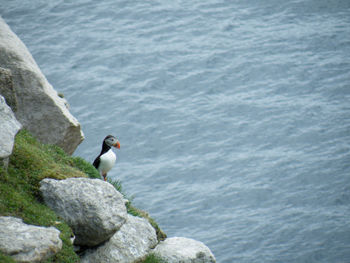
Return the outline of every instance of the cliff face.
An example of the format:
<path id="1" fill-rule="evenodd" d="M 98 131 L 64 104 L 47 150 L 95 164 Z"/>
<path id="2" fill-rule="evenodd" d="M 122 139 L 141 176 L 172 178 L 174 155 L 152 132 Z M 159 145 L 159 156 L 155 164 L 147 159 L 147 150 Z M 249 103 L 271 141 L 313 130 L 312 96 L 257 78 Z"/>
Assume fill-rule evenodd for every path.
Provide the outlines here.
<path id="1" fill-rule="evenodd" d="M 49 83 L 41 71 L 26 47 L 23 43 L 11 30 L 0 16 L 0 67 L 8 71 L 12 79 L 7 83 L 2 81 L 2 87 L 0 87 L 0 92 L 3 94 L 10 105 L 14 105 L 9 95 L 11 94 L 10 89 L 14 90 L 15 95 L 17 102 L 15 114 L 20 123 L 34 135 L 39 140 L 44 143 L 56 144 L 65 150 L 67 153 L 72 154 L 76 148 L 82 141 L 84 137 L 78 121 L 72 116 L 67 107 L 67 102 L 63 99 L 59 97 L 57 93 Z M 0 70 L 0 74 L 4 75 L 4 70 Z"/>
<path id="2" fill-rule="evenodd" d="M 203 262 L 214 263 L 215 259 L 209 249 L 202 243 L 191 239 L 181 238 L 165 239 L 166 235 L 162 232 L 148 214 L 133 207 L 116 188 L 116 184 L 102 181 L 96 169 L 81 158 L 70 156 L 84 137 L 78 122 L 68 111 L 67 102 L 59 96 L 43 75 L 25 46 L 0 17 L 0 173 L 0 262 L 7 262 L 60 262 L 64 263 L 83 262 L 103 263 L 108 262 L 133 263 L 148 262 L 157 263 Z M 43 142 L 51 145 L 41 144 L 36 140 Z M 19 132 L 23 125 L 25 129 Z"/>

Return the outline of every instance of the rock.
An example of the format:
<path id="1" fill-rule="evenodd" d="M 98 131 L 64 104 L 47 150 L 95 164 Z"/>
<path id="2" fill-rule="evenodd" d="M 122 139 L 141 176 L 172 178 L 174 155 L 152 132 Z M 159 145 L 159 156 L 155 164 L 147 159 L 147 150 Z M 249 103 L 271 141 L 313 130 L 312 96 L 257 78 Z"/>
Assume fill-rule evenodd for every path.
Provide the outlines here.
<path id="1" fill-rule="evenodd" d="M 0 16 L 0 66 L 11 71 L 13 78 L 13 83 L 18 103 L 17 110 L 15 113 L 17 118 L 22 124 L 28 130 L 40 141 L 44 143 L 55 144 L 63 148 L 68 154 L 72 154 L 76 148 L 84 138 L 79 122 L 71 115 L 66 105 L 66 100 L 59 97 L 57 93 L 49 83 L 41 71 L 26 47 L 23 43 L 11 30 Z"/>
<path id="2" fill-rule="evenodd" d="M 5 254 L 10 255 L 17 262 L 39 262 L 48 258 L 61 250 L 62 246 L 62 242 L 59 237 L 60 231 L 53 227 L 40 227 L 23 223 L 21 219 L 12 217 L 0 217 L 0 251 Z"/>
<path id="3" fill-rule="evenodd" d="M 164 260 L 169 263 L 215 263 L 216 260 L 210 249 L 201 242 L 192 239 L 179 237 L 172 237 L 174 238 L 169 238 L 162 242 L 154 249 L 154 253 L 160 257 Z"/>
<path id="4" fill-rule="evenodd" d="M 6 69 L 0 67 L 0 95 L 1 95 L 5 98 L 7 105 L 11 107 L 11 108 L 14 113 L 17 109 L 17 105 L 18 105 L 16 96 L 13 84 L 13 80 L 12 75 L 10 70 Z"/>
<path id="5" fill-rule="evenodd" d="M 45 203 L 59 215 L 63 218 L 72 229 L 75 235 L 75 245 L 88 246 L 95 246 L 107 240 L 123 225 L 126 220 L 127 214 L 123 196 L 110 184 L 99 179 L 77 178 L 71 178 L 63 180 L 45 179 L 40 182 L 41 186 L 40 189 L 44 198 Z"/>
<path id="6" fill-rule="evenodd" d="M 4 98 L 0 94 L 0 124 L 1 122 L 0 129 L 0 165 L 3 164 L 7 168 L 8 158 L 11 154 L 13 149 L 15 136 L 20 129 L 21 125 L 17 120 L 10 107 L 6 103 Z"/>
<path id="7" fill-rule="evenodd" d="M 107 262 L 120 263 L 129 263 L 138 262 L 146 257 L 151 248 L 155 247 L 157 243 L 157 237 L 154 229 L 146 219 L 132 216 L 133 215 L 128 215 L 127 221 L 118 232 L 116 232 L 110 240 L 95 249 L 89 249 L 82 258 L 81 263 L 103 263 Z"/>

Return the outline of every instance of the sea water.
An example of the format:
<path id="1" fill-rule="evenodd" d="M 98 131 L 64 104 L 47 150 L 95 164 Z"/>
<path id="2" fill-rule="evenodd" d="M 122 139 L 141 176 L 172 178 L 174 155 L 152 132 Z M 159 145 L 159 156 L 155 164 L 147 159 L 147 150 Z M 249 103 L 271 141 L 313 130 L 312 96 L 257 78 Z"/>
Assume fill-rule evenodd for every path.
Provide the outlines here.
<path id="1" fill-rule="evenodd" d="M 285 1 L 217 0 L 168 1 L 76 0 L 38 1 L 0 0 L 0 14 L 27 46 L 49 81 L 70 102 L 70 111 L 80 122 L 86 138 L 74 153 L 92 162 L 99 153 L 103 138 L 109 134 L 117 135 L 121 145 L 116 166 L 107 174 L 110 178 L 122 181 L 125 192 L 134 197 L 134 204 L 150 213 L 169 236 L 182 236 L 202 241 L 211 249 L 219 262 L 229 263 L 234 262 L 310 262 L 345 263 L 350 261 L 350 0 L 289 0 Z"/>

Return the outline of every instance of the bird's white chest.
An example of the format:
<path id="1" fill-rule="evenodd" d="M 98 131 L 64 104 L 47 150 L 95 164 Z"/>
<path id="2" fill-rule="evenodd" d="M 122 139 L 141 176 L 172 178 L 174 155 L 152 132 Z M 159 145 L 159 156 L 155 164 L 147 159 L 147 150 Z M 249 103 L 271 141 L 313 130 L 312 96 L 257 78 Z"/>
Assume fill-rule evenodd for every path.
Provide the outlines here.
<path id="1" fill-rule="evenodd" d="M 99 170 L 103 172 L 103 173 L 107 173 L 114 165 L 116 161 L 116 156 L 114 152 L 111 149 L 105 153 L 104 154 L 100 156 L 100 161 Z"/>

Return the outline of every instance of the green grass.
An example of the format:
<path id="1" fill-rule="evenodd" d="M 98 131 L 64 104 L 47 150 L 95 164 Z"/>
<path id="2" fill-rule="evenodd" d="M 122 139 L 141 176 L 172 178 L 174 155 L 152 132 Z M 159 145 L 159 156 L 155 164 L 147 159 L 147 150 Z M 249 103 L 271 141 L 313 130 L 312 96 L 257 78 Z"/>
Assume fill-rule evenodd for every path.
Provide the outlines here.
<path id="1" fill-rule="evenodd" d="M 141 262 L 139 263 L 167 263 L 166 261 L 156 255 L 152 253 L 150 254 Z"/>
<path id="2" fill-rule="evenodd" d="M 5 263 L 15 263 L 15 261 L 9 256 L 7 256 L 3 254 L 0 252 L 0 262 Z"/>
<path id="3" fill-rule="evenodd" d="M 34 225 L 45 226 L 53 226 L 61 231 L 60 237 L 63 242 L 62 250 L 55 255 L 43 262 L 47 263 L 56 262 L 69 263 L 80 262 L 78 255 L 74 251 L 70 239 L 72 232 L 71 228 L 49 208 L 44 204 L 39 190 L 40 186 L 40 181 L 45 178 L 64 179 L 72 177 L 79 177 L 100 178 L 99 174 L 93 166 L 80 157 L 73 157 L 68 155 L 59 147 L 52 145 L 45 145 L 40 143 L 26 131 L 22 130 L 17 134 L 14 147 L 7 170 L 0 166 L 0 216 L 11 216 L 22 218 L 25 223 Z M 127 196 L 123 191 L 120 181 L 109 181 L 112 185 L 128 199 L 127 210 L 131 215 L 147 218 L 155 229 L 159 240 L 163 240 L 166 236 L 159 228 L 155 221 L 145 212 L 136 208 L 132 204 L 132 198 Z M 5 255 L 0 252 L 0 262 L 5 263 L 10 263 L 14 262 L 12 258 Z M 156 261 L 155 257 L 151 255 L 144 263 L 164 263 L 161 261 Z"/>
<path id="4" fill-rule="evenodd" d="M 99 173 L 92 164 L 89 163 L 82 158 L 80 157 L 70 157 L 70 159 L 72 162 L 72 166 L 76 167 L 77 168 L 90 178 L 94 178 L 101 179 L 101 177 Z"/>

